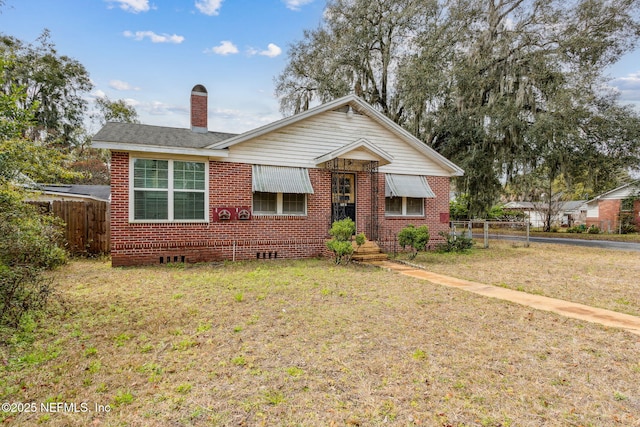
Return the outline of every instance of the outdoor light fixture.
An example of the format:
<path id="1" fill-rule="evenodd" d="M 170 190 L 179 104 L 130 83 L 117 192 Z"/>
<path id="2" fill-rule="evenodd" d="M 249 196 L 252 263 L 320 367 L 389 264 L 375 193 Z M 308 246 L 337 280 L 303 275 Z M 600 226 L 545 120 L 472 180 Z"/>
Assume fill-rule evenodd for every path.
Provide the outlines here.
<path id="1" fill-rule="evenodd" d="M 353 117 L 354 113 L 354 112 L 351 106 L 349 105 L 347 108 L 347 113 L 346 111 L 347 118 L 351 119 Z"/>

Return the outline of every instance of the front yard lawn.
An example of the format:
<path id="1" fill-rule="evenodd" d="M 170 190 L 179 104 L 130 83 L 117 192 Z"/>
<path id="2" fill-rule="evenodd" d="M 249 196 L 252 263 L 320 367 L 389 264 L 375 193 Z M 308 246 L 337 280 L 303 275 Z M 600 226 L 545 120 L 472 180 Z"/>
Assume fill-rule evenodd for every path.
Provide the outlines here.
<path id="1" fill-rule="evenodd" d="M 481 249 L 482 241 L 476 239 L 476 249 L 467 254 L 454 254 L 420 253 L 413 262 L 421 265 L 431 271 L 473 281 L 571 301 L 633 315 L 640 316 L 640 252 L 586 248 L 574 246 L 532 243 L 529 248 L 524 248 L 522 242 L 491 240 L 489 249 Z"/>
<path id="2" fill-rule="evenodd" d="M 1 412 L 0 419 L 13 425 L 181 426 L 373 426 L 378 425 L 419 426 L 631 426 L 640 424 L 640 338 L 635 334 L 594 325 L 363 266 L 334 266 L 331 260 L 261 261 L 180 267 L 111 268 L 107 261 L 75 261 L 55 273 L 63 299 L 53 315 L 40 323 L 26 322 L 21 332 L 8 338 L 0 348 L 0 389 L 3 402 L 32 402 L 38 405 L 37 412 Z M 88 411 L 66 409 L 55 413 L 43 413 L 41 403 L 87 403 Z M 503 264 L 516 263 L 525 255 L 517 249 L 518 255 L 503 260 Z"/>

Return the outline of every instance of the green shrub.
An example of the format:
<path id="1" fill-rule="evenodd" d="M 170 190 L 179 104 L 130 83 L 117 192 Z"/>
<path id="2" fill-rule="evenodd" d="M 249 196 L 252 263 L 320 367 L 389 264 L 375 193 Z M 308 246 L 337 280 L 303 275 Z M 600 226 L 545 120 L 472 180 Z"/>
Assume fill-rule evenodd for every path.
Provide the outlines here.
<path id="1" fill-rule="evenodd" d="M 340 264 L 342 261 L 349 262 L 354 251 L 351 241 L 351 237 L 356 231 L 354 222 L 349 217 L 333 223 L 329 233 L 333 238 L 326 243 L 328 249 L 334 253 L 336 264 Z M 356 237 L 357 241 L 362 241 L 363 235 L 359 237 Z"/>
<path id="2" fill-rule="evenodd" d="M 464 252 L 472 248 L 474 243 L 472 238 L 464 236 L 464 234 L 458 235 L 451 233 L 444 232 L 440 232 L 439 235 L 445 238 L 445 243 L 440 243 L 436 246 L 436 250 L 440 252 Z"/>
<path id="3" fill-rule="evenodd" d="M 408 226 L 402 229 L 398 235 L 398 242 L 404 250 L 407 246 L 413 250 L 409 255 L 410 259 L 414 259 L 418 252 L 419 251 L 424 251 L 429 240 L 430 236 L 428 227 L 424 225 L 417 228 L 414 225 L 410 224 Z"/>
<path id="4" fill-rule="evenodd" d="M 333 239 L 326 243 L 329 250 L 333 251 L 335 258 L 335 263 L 339 265 L 342 261 L 349 262 L 350 258 L 354 251 L 353 244 L 349 241 L 340 241 Z"/>
<path id="5" fill-rule="evenodd" d="M 44 277 L 43 272 L 63 264 L 66 260 L 66 254 L 60 243 L 62 234 L 60 221 L 48 216 L 40 215 L 34 207 L 24 203 L 20 192 L 13 189 L 7 184 L 1 184 L 0 189 L 0 325 L 16 327 L 27 312 L 44 309 L 54 290 L 52 281 Z"/>
<path id="6" fill-rule="evenodd" d="M 600 234 L 601 231 L 598 226 L 592 225 L 587 229 L 588 234 Z"/>
<path id="7" fill-rule="evenodd" d="M 633 217 L 633 214 L 628 212 L 620 212 L 620 234 L 626 234 L 635 233 L 637 230 L 636 222 Z"/>

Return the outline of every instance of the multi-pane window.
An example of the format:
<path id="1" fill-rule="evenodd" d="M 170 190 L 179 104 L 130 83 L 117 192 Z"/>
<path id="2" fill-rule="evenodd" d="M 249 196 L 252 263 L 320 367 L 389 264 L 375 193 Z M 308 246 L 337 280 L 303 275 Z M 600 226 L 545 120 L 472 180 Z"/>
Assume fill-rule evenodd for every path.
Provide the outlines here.
<path id="1" fill-rule="evenodd" d="M 174 220 L 196 220 L 205 218 L 205 167 L 204 163 L 195 162 L 173 161 L 174 215 Z"/>
<path id="2" fill-rule="evenodd" d="M 133 159 L 133 220 L 150 221 L 183 221 L 206 220 L 206 164 L 201 162 L 143 159 Z"/>
<path id="3" fill-rule="evenodd" d="M 270 215 L 306 215 L 306 194 L 290 193 L 281 193 L 253 192 L 253 210 L 254 214 Z"/>
<path id="4" fill-rule="evenodd" d="M 305 214 L 305 204 L 306 196 L 305 194 L 287 193 L 282 193 L 282 214 Z"/>
<path id="5" fill-rule="evenodd" d="M 399 197 L 385 197 L 385 214 L 388 216 L 424 216 L 424 198 Z"/>
<path id="6" fill-rule="evenodd" d="M 385 197 L 385 213 L 388 215 L 402 215 L 402 197 Z"/>
<path id="7" fill-rule="evenodd" d="M 253 196 L 253 211 L 257 213 L 270 214 L 277 214 L 277 193 L 255 192 Z"/>

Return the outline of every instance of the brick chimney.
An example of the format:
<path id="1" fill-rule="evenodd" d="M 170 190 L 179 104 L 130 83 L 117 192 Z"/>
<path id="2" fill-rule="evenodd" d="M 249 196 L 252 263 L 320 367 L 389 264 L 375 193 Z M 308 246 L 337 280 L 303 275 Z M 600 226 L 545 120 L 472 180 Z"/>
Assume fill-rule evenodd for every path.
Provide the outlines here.
<path id="1" fill-rule="evenodd" d="M 208 115 L 207 107 L 208 97 L 206 88 L 202 85 L 199 84 L 194 86 L 191 92 L 191 129 L 193 132 L 204 133 L 208 132 L 207 113 Z"/>

